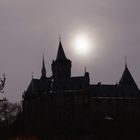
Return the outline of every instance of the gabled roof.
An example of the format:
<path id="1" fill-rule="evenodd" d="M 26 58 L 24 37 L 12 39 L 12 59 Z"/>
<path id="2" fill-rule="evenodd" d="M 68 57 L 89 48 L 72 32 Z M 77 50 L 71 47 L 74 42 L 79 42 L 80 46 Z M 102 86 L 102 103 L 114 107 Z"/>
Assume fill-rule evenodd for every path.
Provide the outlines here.
<path id="1" fill-rule="evenodd" d="M 67 59 L 64 52 L 61 41 L 60 39 L 59 44 L 57 55 L 56 60 L 63 60 Z"/>
<path id="2" fill-rule="evenodd" d="M 120 85 L 124 85 L 131 86 L 131 87 L 138 88 L 129 70 L 126 64 L 125 67 L 125 68 L 121 78 L 119 82 Z"/>
<path id="3" fill-rule="evenodd" d="M 36 92 L 34 91 L 39 91 L 40 90 L 39 81 L 41 80 L 37 79 L 32 79 L 29 85 L 29 87 L 28 87 L 26 92 L 29 93 Z"/>
<path id="4" fill-rule="evenodd" d="M 41 80 L 43 79 L 32 79 L 25 93 L 25 95 L 29 95 L 42 93 L 48 91 L 48 90 L 50 87 L 51 78 L 44 78 L 46 79 Z"/>

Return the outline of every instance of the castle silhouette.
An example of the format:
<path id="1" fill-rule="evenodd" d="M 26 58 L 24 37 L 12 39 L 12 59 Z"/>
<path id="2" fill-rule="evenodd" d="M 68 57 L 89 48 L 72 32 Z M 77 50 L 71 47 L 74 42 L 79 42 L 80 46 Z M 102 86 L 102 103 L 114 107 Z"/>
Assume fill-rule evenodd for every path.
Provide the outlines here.
<path id="1" fill-rule="evenodd" d="M 105 120 L 112 120 L 126 118 L 131 120 L 135 114 L 139 114 L 140 100 L 140 92 L 128 68 L 127 64 L 125 64 L 124 71 L 120 80 L 118 84 L 110 85 L 105 85 L 100 83 L 96 84 L 90 84 L 90 80 L 89 73 L 85 70 L 84 76 L 71 77 L 71 73 L 72 61 L 67 58 L 64 51 L 62 44 L 60 39 L 59 43 L 56 59 L 52 61 L 52 66 L 51 64 L 52 72 L 52 76 L 47 78 L 46 74 L 45 61 L 43 56 L 41 75 L 40 79 L 31 78 L 32 79 L 27 89 L 23 94 L 22 111 L 18 116 L 15 122 L 12 127 L 14 131 L 13 130 L 13 135 L 17 135 L 25 133 L 37 136 L 41 139 L 49 138 L 54 139 L 53 136 L 58 136 L 58 134 L 67 133 L 71 133 L 79 134 L 84 133 L 89 131 L 92 127 L 98 125 L 95 123 Z"/>

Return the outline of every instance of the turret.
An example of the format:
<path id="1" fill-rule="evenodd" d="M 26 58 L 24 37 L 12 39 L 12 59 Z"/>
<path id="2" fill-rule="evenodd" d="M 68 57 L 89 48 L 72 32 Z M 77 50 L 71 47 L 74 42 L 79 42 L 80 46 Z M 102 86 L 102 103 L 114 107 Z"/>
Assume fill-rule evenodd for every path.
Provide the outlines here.
<path id="1" fill-rule="evenodd" d="M 86 66 L 85 68 L 85 72 L 84 77 L 86 80 L 89 85 L 90 83 L 89 72 L 86 71 Z"/>
<path id="2" fill-rule="evenodd" d="M 125 68 L 121 78 L 119 82 L 119 85 L 132 86 L 130 87 L 138 88 L 129 70 L 127 65 L 126 58 L 125 61 Z"/>
<path id="3" fill-rule="evenodd" d="M 43 56 L 42 66 L 41 73 L 41 79 L 45 79 L 46 77 L 46 71 L 44 58 L 44 53 Z"/>

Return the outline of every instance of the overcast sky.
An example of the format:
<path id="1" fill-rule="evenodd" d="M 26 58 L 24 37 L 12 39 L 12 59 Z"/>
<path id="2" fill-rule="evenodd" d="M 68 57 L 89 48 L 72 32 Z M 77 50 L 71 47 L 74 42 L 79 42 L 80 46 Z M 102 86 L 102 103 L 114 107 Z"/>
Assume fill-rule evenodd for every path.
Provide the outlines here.
<path id="1" fill-rule="evenodd" d="M 0 0 L 0 73 L 1 76 L 4 72 L 7 78 L 5 91 L 5 95 L 11 102 L 20 101 L 21 99 L 22 92 L 27 89 L 32 77 L 32 71 L 35 78 L 40 78 L 40 74 L 42 62 L 42 54 L 44 51 L 45 55 L 47 75 L 51 76 L 51 63 L 54 58 L 55 60 L 58 47 L 58 37 L 61 33 L 62 43 L 67 57 L 72 60 L 72 76 L 80 75 L 84 75 L 84 67 L 86 66 L 91 78 L 91 83 L 95 84 L 99 82 L 106 84 L 114 84 L 119 81 L 124 69 L 124 59 L 127 55 L 128 67 L 139 87 L 140 87 L 140 14 L 140 0 Z M 93 44 L 94 50 L 92 49 L 91 53 L 87 56 L 76 56 L 72 47 L 72 42 L 75 36 L 80 33 L 84 33 L 88 35 Z"/>

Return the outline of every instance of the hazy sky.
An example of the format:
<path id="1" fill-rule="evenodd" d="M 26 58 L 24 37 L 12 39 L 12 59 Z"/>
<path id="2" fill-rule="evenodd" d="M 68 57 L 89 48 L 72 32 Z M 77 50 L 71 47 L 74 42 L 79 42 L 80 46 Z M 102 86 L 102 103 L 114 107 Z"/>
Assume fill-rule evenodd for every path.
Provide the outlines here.
<path id="1" fill-rule="evenodd" d="M 21 99 L 22 92 L 27 89 L 32 77 L 32 71 L 35 78 L 40 78 L 40 74 L 42 62 L 42 53 L 45 52 L 46 67 L 48 76 L 51 76 L 51 61 L 56 58 L 56 54 L 58 47 L 58 36 L 61 34 L 63 46 L 66 54 L 72 61 L 72 76 L 83 75 L 85 65 L 90 73 L 91 83 L 101 82 L 105 84 L 113 84 L 118 82 L 124 69 L 124 59 L 127 55 L 128 66 L 138 86 L 140 87 L 140 10 L 140 0 L 0 0 L 0 75 L 5 72 L 7 80 L 5 91 L 5 96 L 11 101 L 20 101 Z M 92 42 L 92 48 L 88 56 L 77 56 L 73 49 L 72 43 L 75 37 L 81 33 L 87 35 Z"/>

